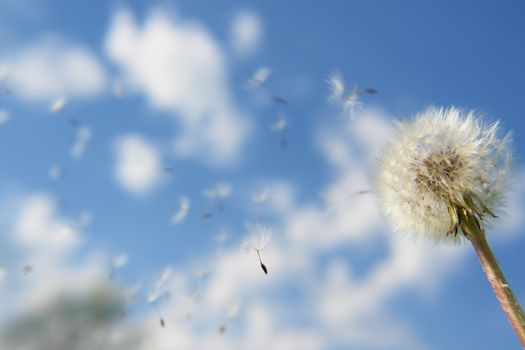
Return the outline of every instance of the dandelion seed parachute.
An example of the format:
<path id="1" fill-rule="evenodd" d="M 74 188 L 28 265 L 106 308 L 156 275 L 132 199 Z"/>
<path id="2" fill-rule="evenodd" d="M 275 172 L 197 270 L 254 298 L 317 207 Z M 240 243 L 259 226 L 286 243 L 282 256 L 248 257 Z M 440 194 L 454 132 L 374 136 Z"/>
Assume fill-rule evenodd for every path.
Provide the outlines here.
<path id="1" fill-rule="evenodd" d="M 462 235 L 456 235 L 461 226 L 455 219 L 457 215 L 452 211 L 462 207 L 480 221 L 490 215 L 495 217 L 499 211 L 507 183 L 510 158 L 508 147 L 510 135 L 498 139 L 499 123 L 483 124 L 472 111 L 466 112 L 455 107 L 445 108 L 431 107 L 417 115 L 412 121 L 398 122 L 391 139 L 385 146 L 377 161 L 376 176 L 376 190 L 384 213 L 396 232 L 429 237 L 437 242 L 446 241 L 460 241 Z"/>

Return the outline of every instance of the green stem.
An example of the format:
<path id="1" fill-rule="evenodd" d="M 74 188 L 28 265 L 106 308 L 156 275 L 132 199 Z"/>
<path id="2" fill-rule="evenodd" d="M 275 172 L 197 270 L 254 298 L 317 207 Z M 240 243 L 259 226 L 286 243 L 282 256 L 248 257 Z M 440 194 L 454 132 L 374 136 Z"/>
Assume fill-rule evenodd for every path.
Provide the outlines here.
<path id="1" fill-rule="evenodd" d="M 461 225 L 463 232 L 472 244 L 479 258 L 482 267 L 490 283 L 499 302 L 518 338 L 523 348 L 525 349 L 525 316 L 497 261 L 490 248 L 486 239 L 485 234 L 479 223 L 478 219 L 464 209 L 460 209 L 461 221 Z"/>

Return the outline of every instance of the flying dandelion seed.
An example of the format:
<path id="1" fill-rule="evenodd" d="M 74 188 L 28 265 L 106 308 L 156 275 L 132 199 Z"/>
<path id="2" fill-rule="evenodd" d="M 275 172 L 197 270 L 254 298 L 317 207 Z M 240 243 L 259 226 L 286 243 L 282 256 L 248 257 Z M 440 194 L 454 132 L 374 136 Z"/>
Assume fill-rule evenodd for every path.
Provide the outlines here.
<path id="1" fill-rule="evenodd" d="M 280 145 L 282 149 L 287 149 L 288 147 L 288 141 L 285 136 L 282 136 L 280 140 Z"/>
<path id="2" fill-rule="evenodd" d="M 232 303 L 234 304 L 230 304 L 227 310 L 226 315 L 226 321 L 219 327 L 218 332 L 220 334 L 224 334 L 226 331 L 229 325 L 237 318 L 239 311 L 240 307 L 238 303 Z"/>
<path id="3" fill-rule="evenodd" d="M 118 255 L 113 258 L 111 264 L 113 269 L 115 270 L 120 269 L 124 267 L 128 264 L 129 260 L 128 255 L 123 253 Z"/>
<path id="4" fill-rule="evenodd" d="M 269 67 L 264 66 L 258 68 L 251 77 L 245 85 L 249 88 L 254 88 L 258 87 L 262 85 L 268 80 L 271 75 L 272 71 Z"/>
<path id="5" fill-rule="evenodd" d="M 135 286 L 133 287 L 124 289 L 123 293 L 124 299 L 124 304 L 120 313 L 119 317 L 122 319 L 126 318 L 128 311 L 129 305 L 131 304 L 138 294 L 140 290 L 140 286 Z"/>
<path id="6" fill-rule="evenodd" d="M 271 129 L 275 130 L 276 131 L 282 131 L 287 127 L 288 123 L 287 119 L 284 117 L 279 117 L 277 121 L 271 125 Z"/>
<path id="7" fill-rule="evenodd" d="M 215 242 L 220 245 L 224 245 L 230 238 L 230 234 L 227 232 L 222 232 L 218 234 L 214 237 Z"/>
<path id="8" fill-rule="evenodd" d="M 49 107 L 49 111 L 53 113 L 56 113 L 60 111 L 66 106 L 67 102 L 68 102 L 66 97 L 62 96 L 61 96 L 52 101 Z"/>
<path id="9" fill-rule="evenodd" d="M 230 197 L 233 191 L 233 186 L 228 183 L 218 183 L 212 188 L 203 190 L 203 196 L 211 200 L 216 200 L 219 211 L 223 213 L 225 205 L 225 200 Z M 206 210 L 203 214 L 203 218 L 211 218 L 214 214 Z"/>
<path id="10" fill-rule="evenodd" d="M 328 101 L 341 107 L 346 115 L 348 115 L 350 119 L 354 119 L 356 114 L 363 109 L 363 104 L 359 98 L 364 94 L 374 94 L 379 92 L 377 90 L 370 88 L 364 89 L 354 88 L 345 97 L 345 89 L 346 91 L 343 75 L 338 71 L 333 71 L 327 80 L 330 91 Z"/>
<path id="11" fill-rule="evenodd" d="M 474 112 L 465 112 L 453 107 L 445 109 L 432 107 L 420 113 L 411 121 L 399 122 L 392 138 L 386 145 L 377 163 L 377 190 L 385 215 L 390 222 L 394 231 L 428 237 L 437 242 L 460 242 L 463 236 L 470 241 L 502 307 L 522 344 L 525 348 L 525 316 L 506 280 L 486 240 L 484 226 L 486 219 L 497 217 L 508 181 L 510 154 L 508 147 L 510 135 L 498 139 L 499 123 L 487 125 L 480 122 Z"/>
<path id="12" fill-rule="evenodd" d="M 278 96 L 275 96 L 274 95 L 273 100 L 275 103 L 284 104 L 288 104 L 288 101 L 282 97 Z"/>
<path id="13" fill-rule="evenodd" d="M 167 173 L 171 173 L 170 174 L 175 172 L 175 168 L 171 166 L 164 165 L 163 167 L 162 165 L 162 170 Z"/>
<path id="14" fill-rule="evenodd" d="M 219 183 L 212 188 L 203 190 L 203 196 L 209 199 L 218 199 L 222 200 L 227 198 L 230 197 L 233 191 L 233 187 L 231 184 L 227 183 Z"/>
<path id="15" fill-rule="evenodd" d="M 173 272 L 170 267 L 166 267 L 163 271 L 161 275 L 155 280 L 154 287 L 148 294 L 146 300 L 147 303 L 153 306 L 158 316 L 161 327 L 165 328 L 165 321 L 157 306 L 157 302 L 161 295 L 162 295 L 166 292 L 165 289 L 166 286 L 170 280 Z"/>
<path id="16" fill-rule="evenodd" d="M 269 192 L 267 188 L 265 188 L 259 191 L 255 191 L 251 193 L 251 198 L 252 202 L 256 205 L 258 205 L 262 204 L 267 201 L 269 194 Z"/>
<path id="17" fill-rule="evenodd" d="M 177 212 L 173 215 L 170 221 L 171 224 L 174 225 L 181 223 L 186 217 L 189 211 L 190 207 L 190 202 L 188 198 L 184 196 L 183 196 L 179 198 L 179 208 Z"/>
<path id="18" fill-rule="evenodd" d="M 213 212 L 209 211 L 210 210 L 206 210 L 202 213 L 201 217 L 205 219 L 209 219 L 213 218 L 214 215 Z"/>
<path id="19" fill-rule="evenodd" d="M 0 110 L 0 126 L 1 126 L 7 123 L 10 119 L 10 113 L 6 110 Z"/>
<path id="20" fill-rule="evenodd" d="M 343 109 L 348 116 L 351 118 L 349 119 L 354 119 L 355 116 L 357 112 L 363 110 L 363 105 L 361 101 L 359 99 L 359 95 L 353 92 L 347 96 L 342 103 Z"/>
<path id="21" fill-rule="evenodd" d="M 71 149 L 71 154 L 76 158 L 80 158 L 84 154 L 87 144 L 87 142 L 91 139 L 92 135 L 92 133 L 91 128 L 83 126 L 78 129 L 76 139 Z"/>
<path id="22" fill-rule="evenodd" d="M 230 238 L 230 234 L 224 231 L 220 233 L 216 235 L 215 234 L 214 240 L 217 244 L 217 247 L 215 252 L 213 256 L 213 261 L 216 262 L 220 259 L 222 251 L 223 246 Z"/>
<path id="23" fill-rule="evenodd" d="M 262 250 L 266 247 L 271 237 L 271 231 L 263 226 L 256 226 L 253 235 L 259 235 L 251 239 L 242 241 L 242 244 L 246 252 L 256 252 L 259 260 L 260 265 L 264 273 L 268 275 L 268 270 L 264 263 L 262 262 L 261 255 Z"/>
<path id="24" fill-rule="evenodd" d="M 329 100 L 330 102 L 339 103 L 343 100 L 343 96 L 345 91 L 345 85 L 343 76 L 340 71 L 334 71 L 328 76 L 327 83 L 330 89 L 330 93 Z"/>
<path id="25" fill-rule="evenodd" d="M 341 203 L 349 200 L 355 197 L 355 196 L 362 195 L 370 193 L 370 190 L 359 190 L 349 195 L 339 198 L 333 198 L 333 197 L 326 194 L 321 193 L 317 194 L 322 198 L 324 206 L 327 208 L 329 208 Z"/>

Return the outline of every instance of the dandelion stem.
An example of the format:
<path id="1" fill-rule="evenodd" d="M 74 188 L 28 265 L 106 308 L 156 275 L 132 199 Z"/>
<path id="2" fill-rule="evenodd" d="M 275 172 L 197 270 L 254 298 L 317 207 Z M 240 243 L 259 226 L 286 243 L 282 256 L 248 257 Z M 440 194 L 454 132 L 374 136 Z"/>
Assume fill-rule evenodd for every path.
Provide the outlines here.
<path id="1" fill-rule="evenodd" d="M 482 267 L 494 291 L 499 302 L 518 338 L 522 346 L 525 348 L 525 316 L 499 265 L 486 239 L 484 230 L 480 226 L 479 221 L 472 215 L 461 209 L 462 223 L 462 230 L 472 244 L 479 258 Z"/>

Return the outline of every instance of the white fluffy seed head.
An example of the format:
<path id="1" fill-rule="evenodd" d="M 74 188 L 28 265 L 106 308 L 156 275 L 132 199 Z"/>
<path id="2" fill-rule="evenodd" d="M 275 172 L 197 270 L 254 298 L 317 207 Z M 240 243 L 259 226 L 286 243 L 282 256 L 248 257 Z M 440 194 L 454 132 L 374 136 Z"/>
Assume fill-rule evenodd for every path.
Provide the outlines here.
<path id="1" fill-rule="evenodd" d="M 412 121 L 398 122 L 391 139 L 387 142 L 377 162 L 376 175 L 376 189 L 384 213 L 395 231 L 418 236 L 427 236 L 437 242 L 446 241 L 459 241 L 462 235 L 448 234 L 451 228 L 451 217 L 448 210 L 450 206 L 470 209 L 474 200 L 476 214 L 493 213 L 499 213 L 507 182 L 507 176 L 509 172 L 510 154 L 508 150 L 510 135 L 498 139 L 498 122 L 487 125 L 478 120 L 473 111 L 466 112 L 454 107 L 446 108 L 431 107 L 418 114 Z"/>

